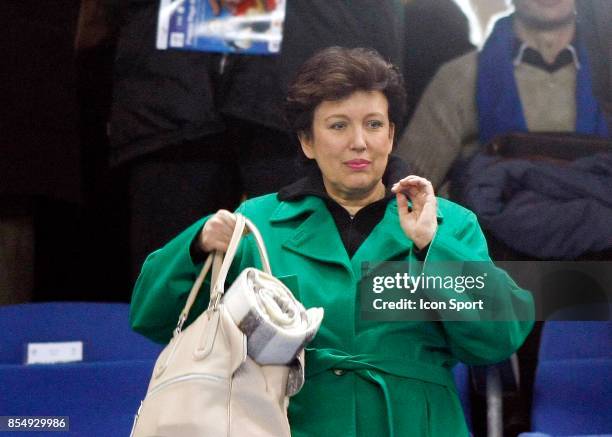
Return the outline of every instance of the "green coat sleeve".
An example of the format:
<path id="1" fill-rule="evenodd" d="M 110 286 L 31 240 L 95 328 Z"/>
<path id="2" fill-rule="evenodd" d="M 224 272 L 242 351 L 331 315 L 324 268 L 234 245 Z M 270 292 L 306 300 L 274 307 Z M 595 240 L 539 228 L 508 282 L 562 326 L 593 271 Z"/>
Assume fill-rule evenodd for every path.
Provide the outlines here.
<path id="1" fill-rule="evenodd" d="M 199 220 L 163 247 L 150 254 L 144 263 L 134 289 L 130 309 L 130 321 L 133 329 L 157 342 L 164 343 L 168 342 L 190 290 L 202 265 L 195 265 L 190 254 L 190 244 L 199 233 L 207 218 Z M 191 312 L 190 317 L 203 311 L 209 294 L 207 284 L 204 284 Z"/>
<path id="2" fill-rule="evenodd" d="M 454 290 L 442 289 L 428 289 L 423 292 L 432 300 L 441 300 L 476 301 L 482 298 L 489 312 L 485 317 L 485 312 L 473 311 L 465 312 L 465 316 L 453 310 L 453 314 L 440 314 L 451 352 L 460 361 L 475 365 L 495 363 L 506 359 L 520 347 L 531 330 L 534 318 L 534 305 L 531 293 L 522 289 L 501 269 L 495 267 L 488 254 L 486 240 L 474 214 L 467 210 L 461 209 L 453 212 L 453 217 L 448 217 L 452 225 L 444 228 L 440 227 L 429 248 L 422 270 L 427 275 L 460 275 L 467 276 L 486 275 L 486 287 L 481 290 L 472 290 L 468 293 L 458 293 Z"/>
<path id="3" fill-rule="evenodd" d="M 196 222 L 164 246 L 149 255 L 144 263 L 134 288 L 130 309 L 130 321 L 132 329 L 159 343 L 167 343 L 170 339 L 191 288 L 202 268 L 202 262 L 195 263 L 190 254 L 190 245 L 199 234 L 210 215 Z M 245 237 L 237 252 L 234 263 L 228 273 L 227 282 L 231 283 L 243 266 L 252 265 L 252 254 L 244 248 L 250 237 Z M 210 281 L 207 277 L 191 310 L 185 326 L 187 326 L 205 310 L 209 302 Z M 236 212 L 242 212 L 240 207 Z"/>

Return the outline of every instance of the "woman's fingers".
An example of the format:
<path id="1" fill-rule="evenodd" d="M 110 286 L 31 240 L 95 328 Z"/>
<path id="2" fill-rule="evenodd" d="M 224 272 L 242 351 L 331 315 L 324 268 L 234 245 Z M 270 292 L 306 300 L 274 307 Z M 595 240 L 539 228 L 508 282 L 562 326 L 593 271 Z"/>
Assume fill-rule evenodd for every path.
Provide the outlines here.
<path id="1" fill-rule="evenodd" d="M 396 192 L 396 196 L 400 221 L 402 221 L 407 217 L 409 213 L 408 206 L 408 200 L 405 194 L 404 194 L 400 192 Z"/>
<path id="2" fill-rule="evenodd" d="M 230 235 L 232 231 L 233 233 L 233 228 L 235 227 L 236 219 L 235 215 L 229 211 L 228 210 L 224 210 L 222 209 L 217 212 L 213 218 L 218 218 L 219 222 L 223 224 L 229 231 L 230 229 Z"/>
<path id="3" fill-rule="evenodd" d="M 402 193 L 408 197 L 412 204 L 412 208 L 417 212 L 420 212 L 425 204 L 435 198 L 435 195 L 432 184 L 426 179 L 415 175 L 411 175 L 402 179 L 392 186 L 392 192 L 397 193 Z"/>
<path id="4" fill-rule="evenodd" d="M 217 250 L 225 252 L 227 249 L 232 236 L 236 221 L 235 215 L 227 210 L 220 210 L 208 220 L 201 232 L 199 240 L 201 249 L 206 252 Z"/>
<path id="5" fill-rule="evenodd" d="M 397 192 L 397 191 L 408 192 L 412 191 L 415 194 L 434 195 L 433 187 L 430 181 L 426 179 L 415 175 L 411 175 L 404 178 L 399 181 L 392 187 L 392 191 Z"/>
<path id="6" fill-rule="evenodd" d="M 437 208 L 437 201 L 432 184 L 426 179 L 415 175 L 411 175 L 400 180 L 392 187 L 392 191 L 396 193 L 400 223 L 405 233 L 414 243 L 418 248 L 422 248 L 431 242 L 436 231 L 437 227 L 437 220 L 436 216 Z M 408 198 L 411 203 L 411 210 L 408 209 Z"/>

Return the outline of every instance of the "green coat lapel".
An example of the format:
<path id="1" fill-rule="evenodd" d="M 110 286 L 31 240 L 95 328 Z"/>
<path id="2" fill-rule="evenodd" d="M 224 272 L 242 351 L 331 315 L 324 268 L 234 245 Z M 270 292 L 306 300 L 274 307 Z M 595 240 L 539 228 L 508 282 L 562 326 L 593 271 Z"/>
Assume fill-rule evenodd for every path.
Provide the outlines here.
<path id="1" fill-rule="evenodd" d="M 353 258 L 349 259 L 337 229 L 336 225 L 323 200 L 315 196 L 307 196 L 297 201 L 281 202 L 270 218 L 271 223 L 278 223 L 295 219 L 301 216 L 307 216 L 283 244 L 284 248 L 318 261 L 340 265 L 355 273 L 358 279 L 360 275 L 362 262 L 372 262 L 399 259 L 403 254 L 407 255 L 412 248 L 413 243 L 404 233 L 399 223 L 397 208 L 397 202 L 393 200 L 389 202 L 382 220 L 358 249 Z M 438 222 L 442 222 L 442 214 L 438 209 Z"/>
<path id="2" fill-rule="evenodd" d="M 376 262 L 397 259 L 402 255 L 407 255 L 411 249 L 413 244 L 411 240 L 405 235 L 399 224 L 397 205 L 396 201 L 394 200 L 388 204 L 383 218 L 375 227 L 367 238 L 362 244 L 354 255 L 351 261 L 353 269 L 356 273 L 361 271 L 362 262 Z"/>
<path id="3" fill-rule="evenodd" d="M 308 214 L 304 220 L 282 244 L 284 248 L 306 257 L 322 262 L 341 265 L 348 270 L 352 270 L 350 260 L 342 242 L 335 223 L 323 200 L 315 196 L 307 196 L 300 200 L 289 202 L 282 202 L 270 218 L 271 223 L 278 223 L 298 218 L 303 215 Z"/>
<path id="4" fill-rule="evenodd" d="M 356 273 L 361 271 L 362 262 L 374 262 L 394 260 L 399 260 L 408 255 L 413 248 L 413 243 L 405 234 L 399 223 L 397 200 L 391 200 L 387 206 L 385 214 L 380 222 L 356 252 L 351 261 L 353 269 Z M 443 221 L 443 215 L 438 207 L 437 216 L 438 225 L 441 225 Z M 362 277 L 360 273 L 357 277 Z"/>

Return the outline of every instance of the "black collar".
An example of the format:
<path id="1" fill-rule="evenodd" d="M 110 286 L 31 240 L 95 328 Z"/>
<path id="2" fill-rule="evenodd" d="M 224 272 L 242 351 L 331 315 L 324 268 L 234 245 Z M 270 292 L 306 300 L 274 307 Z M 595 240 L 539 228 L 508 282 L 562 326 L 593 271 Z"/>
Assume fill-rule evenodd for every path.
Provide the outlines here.
<path id="1" fill-rule="evenodd" d="M 277 194 L 278 201 L 290 201 L 299 199 L 309 195 L 317 196 L 327 201 L 332 200 L 327 193 L 325 189 L 321 173 L 317 166 L 313 166 L 313 168 L 308 170 L 306 176 L 291 184 L 282 188 Z M 406 176 L 410 174 L 409 167 L 401 158 L 391 155 L 384 174 L 382 180 L 385 187 L 385 202 L 394 197 L 390 189 L 393 184 Z"/>
<path id="2" fill-rule="evenodd" d="M 558 54 L 553 63 L 548 63 L 543 57 L 539 51 L 529 46 L 518 38 L 514 39 L 513 54 L 514 64 L 517 66 L 522 63 L 528 64 L 551 73 L 555 72 L 564 67 L 573 63 L 578 69 L 580 64 L 575 47 L 576 47 L 576 36 L 573 41 Z"/>

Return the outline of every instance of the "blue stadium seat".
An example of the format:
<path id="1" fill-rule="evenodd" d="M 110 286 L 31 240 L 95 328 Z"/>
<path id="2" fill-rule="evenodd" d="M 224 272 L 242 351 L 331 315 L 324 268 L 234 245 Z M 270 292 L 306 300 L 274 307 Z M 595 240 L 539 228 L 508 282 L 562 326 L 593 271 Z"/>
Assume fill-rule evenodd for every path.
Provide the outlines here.
<path id="1" fill-rule="evenodd" d="M 0 365 L 0 415 L 39 416 L 69 416 L 69 432 L 49 432 L 44 434 L 57 437 L 64 435 L 91 437 L 129 436 L 134 416 L 146 392 L 154 364 L 154 360 L 135 360 L 131 361 L 113 361 L 101 363 L 58 364 L 48 365 Z M 21 432 L 12 433 L 1 432 L 3 436 L 13 435 L 18 436 L 29 434 Z M 44 433 L 34 433 L 38 436 Z"/>
<path id="2" fill-rule="evenodd" d="M 528 433 L 521 433 L 519 437 L 559 437 L 561 436 L 554 436 L 550 434 L 535 432 L 534 433 L 530 432 Z M 562 437 L 612 437 L 612 434 L 592 434 L 584 435 L 586 434 L 582 434 L 578 435 L 563 435 Z"/>
<path id="3" fill-rule="evenodd" d="M 93 362 L 123 360 L 155 359 L 162 350 L 162 346 L 152 342 L 144 337 L 131 331 L 128 319 L 130 305 L 122 303 L 93 303 L 60 302 L 56 303 L 33 303 L 4 306 L 0 306 L 0 330 L 3 334 L 0 339 L 0 364 L 24 364 L 26 345 L 31 342 L 48 342 L 83 341 L 84 362 Z"/>
<path id="4" fill-rule="evenodd" d="M 575 359 L 612 359 L 612 321 L 584 321 L 580 322 L 572 321 L 549 321 L 544 324 L 540 343 L 539 362 Z"/>
<path id="5" fill-rule="evenodd" d="M 60 432 L 36 433 L 53 436 L 68 435 L 91 437 L 124 436 L 129 435 L 135 414 L 146 392 L 156 358 L 163 347 L 131 331 L 128 319 L 130 305 L 119 303 L 85 303 L 64 302 L 60 303 L 33 303 L 0 307 L 0 332 L 4 333 L 0 339 L 0 416 L 69 416 L 70 430 L 68 434 Z M 62 342 L 67 341 L 83 341 L 83 362 L 59 364 L 24 365 L 27 344 L 34 342 Z M 5 432 L 2 436 L 25 434 Z"/>
<path id="6" fill-rule="evenodd" d="M 469 367 L 462 363 L 458 363 L 453 369 L 453 375 L 461 403 L 469 430 L 472 431 L 470 399 L 470 380 Z"/>
<path id="7" fill-rule="evenodd" d="M 532 428 L 535 433 L 525 433 L 520 436 L 552 435 L 557 436 L 600 435 L 612 435 L 612 321 L 600 322 L 546 322 L 543 329 L 533 396 Z"/>

